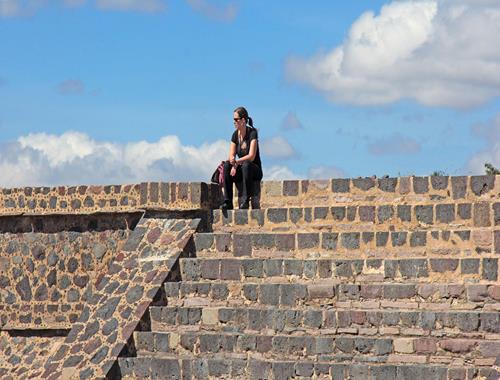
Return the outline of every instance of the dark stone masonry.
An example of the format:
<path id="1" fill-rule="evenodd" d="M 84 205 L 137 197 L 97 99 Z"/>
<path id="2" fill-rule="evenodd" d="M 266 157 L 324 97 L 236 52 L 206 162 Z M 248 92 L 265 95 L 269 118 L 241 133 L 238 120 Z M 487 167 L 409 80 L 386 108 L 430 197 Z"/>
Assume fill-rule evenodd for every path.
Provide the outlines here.
<path id="1" fill-rule="evenodd" d="M 444 379 L 500 379 L 500 176 L 452 177 L 418 177 L 272 181 L 262 182 L 260 210 L 217 210 L 221 195 L 219 187 L 202 183 L 151 183 L 103 186 L 39 187 L 0 189 L 0 379 L 192 379 Z"/>

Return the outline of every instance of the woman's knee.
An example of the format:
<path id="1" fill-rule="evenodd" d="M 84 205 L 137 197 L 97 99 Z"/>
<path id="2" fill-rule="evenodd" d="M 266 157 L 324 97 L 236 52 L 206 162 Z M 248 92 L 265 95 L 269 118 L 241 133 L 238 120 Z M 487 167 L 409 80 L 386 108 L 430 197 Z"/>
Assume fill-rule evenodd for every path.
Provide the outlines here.
<path id="1" fill-rule="evenodd" d="M 250 169 L 252 163 L 248 161 L 244 161 L 241 165 L 241 167 L 244 172 L 248 172 Z"/>

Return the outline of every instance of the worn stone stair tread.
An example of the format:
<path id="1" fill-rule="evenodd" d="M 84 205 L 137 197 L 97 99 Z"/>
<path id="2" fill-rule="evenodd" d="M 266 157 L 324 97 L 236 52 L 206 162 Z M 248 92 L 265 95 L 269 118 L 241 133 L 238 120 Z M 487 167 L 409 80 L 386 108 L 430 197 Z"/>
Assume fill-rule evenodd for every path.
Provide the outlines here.
<path id="1" fill-rule="evenodd" d="M 348 329 L 361 335 L 365 335 L 436 336 L 445 332 L 451 337 L 466 336 L 480 336 L 490 339 L 500 339 L 500 328 L 494 328 L 500 321 L 498 314 L 490 311 L 464 310 L 449 311 L 449 307 L 431 311 L 400 308 L 396 311 L 380 307 L 376 309 L 348 308 L 332 308 L 308 307 L 308 309 L 246 306 L 238 307 L 190 307 L 176 306 L 150 307 L 151 331 L 158 332 L 185 330 L 240 331 L 248 330 L 283 331 L 304 331 L 314 334 L 331 334 Z"/>
<path id="2" fill-rule="evenodd" d="M 193 281 L 205 279 L 215 280 L 219 279 L 246 280 L 257 281 L 261 279 L 275 281 L 279 279 L 300 280 L 334 279 L 343 280 L 347 278 L 357 280 L 361 282 L 392 281 L 401 282 L 409 279 L 413 281 L 426 282 L 430 281 L 437 282 L 445 280 L 451 275 L 465 283 L 476 283 L 494 281 L 498 280 L 498 257 L 490 257 L 472 258 L 414 257 L 373 259 L 355 258 L 310 258 L 306 259 L 292 258 L 278 258 L 236 257 L 232 258 L 210 257 L 197 257 L 180 259 L 181 278 L 185 281 Z"/>
<path id="3" fill-rule="evenodd" d="M 227 230 L 231 231 L 243 226 L 249 229 L 261 230 L 285 227 L 289 228 L 311 228 L 334 225 L 341 229 L 350 228 L 354 225 L 369 228 L 375 225 L 396 224 L 414 227 L 443 226 L 452 227 L 473 226 L 477 223 L 472 216 L 475 202 L 458 202 L 452 199 L 444 199 L 437 202 L 398 202 L 395 198 L 394 202 L 378 204 L 366 200 L 361 202 L 352 202 L 327 206 L 320 206 L 313 204 L 308 207 L 304 206 L 297 206 L 269 207 L 258 210 L 213 210 L 210 215 L 214 230 L 221 231 Z"/>
<path id="4" fill-rule="evenodd" d="M 144 356 L 119 359 L 119 366 L 123 377 L 132 376 L 162 378 L 189 379 L 193 377 L 200 378 L 220 379 L 224 378 L 237 379 L 273 378 L 276 380 L 296 378 L 310 378 L 314 376 L 320 379 L 368 379 L 381 380 L 394 379 L 405 380 L 426 379 L 433 380 L 467 378 L 471 379 L 477 375 L 490 379 L 497 379 L 498 372 L 489 367 L 429 364 L 425 365 L 417 364 L 400 364 L 394 363 L 388 364 L 366 363 L 340 363 L 285 360 L 266 360 L 256 355 L 245 358 L 227 354 L 217 355 L 191 356 L 173 356 L 162 358 L 153 358 L 149 356 Z"/>
<path id="5" fill-rule="evenodd" d="M 493 365 L 500 347 L 500 340 L 485 339 L 481 337 L 440 338 L 428 337 L 372 336 L 368 337 L 342 334 L 320 335 L 311 335 L 304 332 L 293 334 L 267 334 L 262 331 L 229 332 L 223 331 L 185 331 L 181 332 L 134 332 L 135 347 L 138 355 L 147 354 L 161 356 L 165 354 L 191 352 L 197 355 L 208 353 L 240 353 L 259 352 L 263 357 L 277 359 L 285 357 L 296 360 L 304 359 L 338 361 L 349 355 L 355 360 L 361 355 L 361 361 L 382 362 L 390 362 L 397 355 L 416 355 L 415 361 L 428 363 L 437 357 L 450 363 L 457 359 L 462 359 L 464 364 L 477 365 L 481 363 Z"/>

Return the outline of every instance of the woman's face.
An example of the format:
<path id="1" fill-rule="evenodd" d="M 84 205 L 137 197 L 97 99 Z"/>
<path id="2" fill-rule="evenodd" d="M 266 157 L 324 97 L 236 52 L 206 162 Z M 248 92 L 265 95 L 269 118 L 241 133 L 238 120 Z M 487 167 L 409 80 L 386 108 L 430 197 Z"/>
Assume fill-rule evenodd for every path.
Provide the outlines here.
<path id="1" fill-rule="evenodd" d="M 246 125 L 245 120 L 245 119 L 240 117 L 238 113 L 236 112 L 234 112 L 233 115 L 233 120 L 235 128 L 239 128 Z"/>

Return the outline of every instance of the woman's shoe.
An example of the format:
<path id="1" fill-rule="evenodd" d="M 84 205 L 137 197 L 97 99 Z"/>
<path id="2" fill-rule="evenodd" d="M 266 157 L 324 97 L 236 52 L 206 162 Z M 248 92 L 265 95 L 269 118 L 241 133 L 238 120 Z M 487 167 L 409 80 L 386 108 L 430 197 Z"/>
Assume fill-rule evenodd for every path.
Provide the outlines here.
<path id="1" fill-rule="evenodd" d="M 233 204 L 229 201 L 225 201 L 220 205 L 220 209 L 223 210 L 232 210 L 233 208 Z"/>

